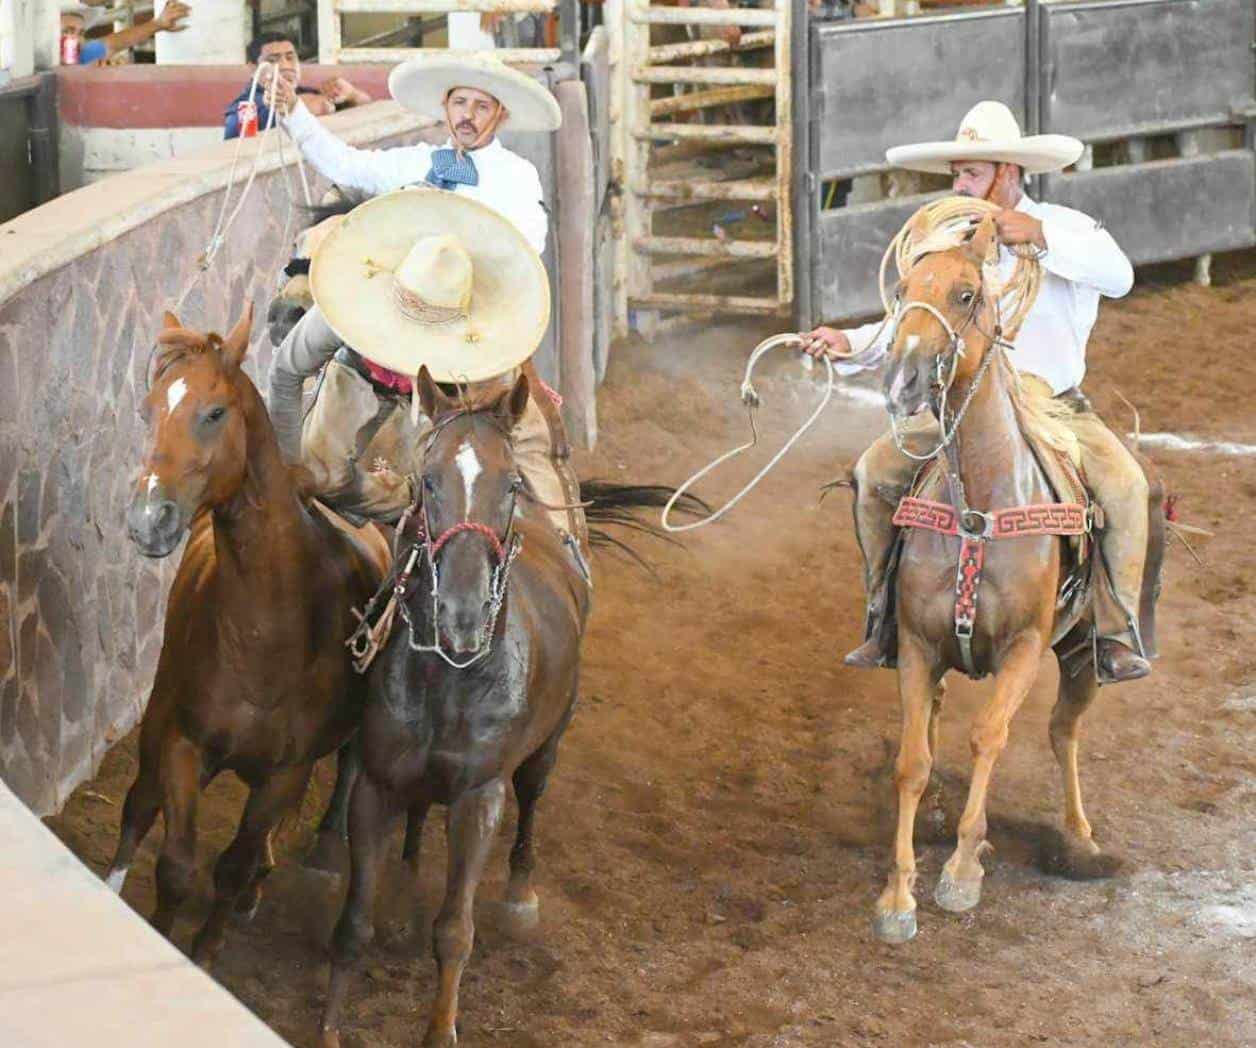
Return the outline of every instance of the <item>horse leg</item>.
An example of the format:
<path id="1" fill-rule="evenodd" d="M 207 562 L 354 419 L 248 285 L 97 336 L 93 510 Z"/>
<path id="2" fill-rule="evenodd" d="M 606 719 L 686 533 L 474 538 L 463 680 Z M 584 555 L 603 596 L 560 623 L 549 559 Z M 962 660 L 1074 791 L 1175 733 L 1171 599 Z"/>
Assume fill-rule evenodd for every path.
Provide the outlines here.
<path id="1" fill-rule="evenodd" d="M 1083 809 L 1078 762 L 1080 720 L 1095 698 L 1099 689 L 1093 661 L 1088 657 L 1076 676 L 1070 676 L 1062 663 L 1061 668 L 1058 698 L 1051 716 L 1049 730 L 1051 744 L 1061 771 L 1065 803 L 1063 834 L 1059 839 L 1044 842 L 1042 865 L 1049 872 L 1076 878 L 1110 877 L 1120 865 L 1120 859 L 1103 853 L 1093 839 L 1091 827 Z"/>
<path id="2" fill-rule="evenodd" d="M 120 895 L 135 854 L 150 830 L 162 805 L 161 755 L 165 721 L 155 719 L 141 728 L 138 775 L 127 794 L 124 804 L 118 845 L 104 877 L 109 888 Z M 150 697 L 150 709 L 154 708 L 155 700 Z"/>
<path id="3" fill-rule="evenodd" d="M 939 750 L 939 735 L 941 715 L 946 692 L 946 680 L 939 680 L 934 690 L 928 728 L 928 746 L 932 768 L 928 784 L 922 800 L 924 811 L 924 820 L 928 829 L 928 840 L 932 843 L 944 833 L 947 821 L 944 803 L 944 794 L 942 782 L 937 772 L 937 766 Z"/>
<path id="4" fill-rule="evenodd" d="M 397 918 L 389 930 L 390 939 L 399 940 L 409 939 L 415 930 L 417 917 L 421 908 L 421 886 L 420 881 L 422 833 L 431 802 L 427 797 L 423 797 L 408 809 L 402 856 L 401 878 L 396 909 Z"/>
<path id="5" fill-rule="evenodd" d="M 201 752 L 195 744 L 172 729 L 166 735 L 161 750 L 161 776 L 164 784 L 163 813 L 165 836 L 156 867 L 157 905 L 151 923 L 158 932 L 168 939 L 179 908 L 192 889 L 196 871 L 196 812 L 203 764 Z"/>
<path id="6" fill-rule="evenodd" d="M 250 791 L 236 836 L 216 863 L 214 875 L 215 900 L 209 916 L 196 939 L 192 951 L 192 960 L 208 970 L 223 946 L 227 921 L 232 908 L 246 892 L 252 897 L 247 900 L 248 908 L 254 911 L 260 899 L 261 882 L 271 869 L 270 837 L 280 818 L 299 804 L 312 771 L 312 763 L 278 770 Z"/>
<path id="7" fill-rule="evenodd" d="M 973 773 L 966 805 L 959 824 L 957 848 L 945 865 L 935 892 L 935 900 L 941 908 L 954 912 L 963 912 L 976 906 L 979 901 L 984 871 L 980 861 L 980 854 L 988 848 L 986 808 L 987 793 L 995 762 L 1006 745 L 1011 720 L 1035 680 L 1043 647 L 1038 635 L 1034 634 L 1014 642 L 997 674 L 994 694 L 978 715 L 971 736 L 971 746 L 974 757 Z"/>
<path id="8" fill-rule="evenodd" d="M 434 925 L 434 947 L 438 968 L 438 992 L 423 1044 L 425 1048 L 447 1048 L 457 1043 L 456 1026 L 459 987 L 462 973 L 470 956 L 474 938 L 473 907 L 475 893 L 502 816 L 505 794 L 505 783 L 498 777 L 460 795 L 450 807 L 447 818 L 448 868 L 445 900 Z"/>
<path id="9" fill-rule="evenodd" d="M 344 864 L 337 861 L 347 847 L 349 801 L 353 785 L 361 769 L 361 759 L 355 734 L 339 748 L 337 755 L 337 772 L 333 793 L 318 828 L 315 843 L 301 864 L 306 868 L 337 877 Z"/>
<path id="10" fill-rule="evenodd" d="M 903 943 L 914 937 L 917 931 L 915 899 L 912 894 L 916 873 L 913 843 L 913 833 L 917 807 L 930 778 L 932 755 L 929 738 L 937 692 L 937 673 L 916 639 L 901 634 L 898 673 L 902 719 L 900 748 L 896 764 L 895 780 L 898 797 L 898 818 L 895 842 L 895 859 L 886 887 L 876 904 L 874 930 L 878 938 L 888 943 Z"/>
<path id="11" fill-rule="evenodd" d="M 509 857 L 510 875 L 507 889 L 506 910 L 513 923 L 522 930 L 533 927 L 539 922 L 539 902 L 531 883 L 536 861 L 533 834 L 536 806 L 546 787 L 548 776 L 557 760 L 557 746 L 560 733 L 556 732 L 548 741 L 519 766 L 512 779 L 519 808 L 517 832 Z"/>
<path id="12" fill-rule="evenodd" d="M 332 938 L 332 959 L 328 995 L 321 1023 L 321 1043 L 324 1048 L 338 1048 L 340 1019 L 349 980 L 374 934 L 374 914 L 381 870 L 387 852 L 387 835 L 396 807 L 390 795 L 367 774 L 360 774 L 354 784 L 349 805 L 350 875 L 348 894 Z"/>

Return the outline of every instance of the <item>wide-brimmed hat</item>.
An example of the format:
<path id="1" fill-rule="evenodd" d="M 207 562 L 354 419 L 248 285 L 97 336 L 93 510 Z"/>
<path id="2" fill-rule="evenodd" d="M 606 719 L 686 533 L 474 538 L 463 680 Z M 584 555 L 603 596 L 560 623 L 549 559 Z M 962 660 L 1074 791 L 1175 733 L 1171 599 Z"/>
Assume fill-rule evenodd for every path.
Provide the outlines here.
<path id="1" fill-rule="evenodd" d="M 953 141 L 928 142 L 890 148 L 886 154 L 887 161 L 900 168 L 933 173 L 949 174 L 953 162 L 971 160 L 1016 164 L 1023 168 L 1026 174 L 1038 174 L 1061 169 L 1077 162 L 1084 148 L 1082 141 L 1070 136 L 1054 134 L 1023 136 L 1017 120 L 1008 107 L 1001 102 L 988 100 L 977 103 L 965 116 Z"/>
<path id="2" fill-rule="evenodd" d="M 389 89 L 394 99 L 413 112 L 440 121 L 445 120 L 444 101 L 450 90 L 457 87 L 471 87 L 493 95 L 510 114 L 506 128 L 512 131 L 555 131 L 561 124 L 561 111 L 552 93 L 534 79 L 506 65 L 498 59 L 490 56 L 455 57 L 434 53 L 411 58 L 393 69 L 389 77 Z"/>
<path id="3" fill-rule="evenodd" d="M 551 317 L 548 275 L 538 254 L 509 220 L 477 201 L 443 190 L 411 188 L 376 197 L 353 210 L 326 236 L 313 255 L 309 277 L 312 296 L 328 324 L 344 342 L 368 360 L 397 373 L 414 377 L 424 364 L 439 382 L 476 382 L 504 374 L 527 359 L 539 345 Z"/>

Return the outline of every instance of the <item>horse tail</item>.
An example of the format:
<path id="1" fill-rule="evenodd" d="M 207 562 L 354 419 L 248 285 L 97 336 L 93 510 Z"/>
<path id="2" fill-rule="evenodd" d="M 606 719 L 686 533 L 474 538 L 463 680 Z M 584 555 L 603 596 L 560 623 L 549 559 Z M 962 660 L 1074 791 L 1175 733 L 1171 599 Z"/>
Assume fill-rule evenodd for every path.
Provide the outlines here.
<path id="1" fill-rule="evenodd" d="M 580 483 L 581 497 L 586 504 L 585 515 L 589 528 L 589 544 L 595 548 L 614 548 L 627 555 L 647 570 L 652 570 L 649 564 L 630 546 L 599 525 L 623 528 L 679 545 L 678 541 L 664 531 L 660 526 L 643 519 L 634 510 L 665 507 L 675 493 L 675 488 L 664 485 L 630 485 L 598 480 L 587 480 Z M 709 514 L 710 508 L 701 498 L 686 494 L 676 501 L 675 511 L 695 516 Z"/>

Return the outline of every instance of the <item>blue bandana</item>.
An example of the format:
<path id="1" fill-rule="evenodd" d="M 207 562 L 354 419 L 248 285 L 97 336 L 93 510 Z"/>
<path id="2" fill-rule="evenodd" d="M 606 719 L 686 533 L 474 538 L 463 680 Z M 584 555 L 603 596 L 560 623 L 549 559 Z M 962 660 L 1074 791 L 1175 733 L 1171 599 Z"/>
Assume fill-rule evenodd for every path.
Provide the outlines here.
<path id="1" fill-rule="evenodd" d="M 425 179 L 426 182 L 441 189 L 454 190 L 458 184 L 473 186 L 478 185 L 478 174 L 472 157 L 466 153 L 460 154 L 452 148 L 435 149 L 432 154 L 432 166 Z"/>

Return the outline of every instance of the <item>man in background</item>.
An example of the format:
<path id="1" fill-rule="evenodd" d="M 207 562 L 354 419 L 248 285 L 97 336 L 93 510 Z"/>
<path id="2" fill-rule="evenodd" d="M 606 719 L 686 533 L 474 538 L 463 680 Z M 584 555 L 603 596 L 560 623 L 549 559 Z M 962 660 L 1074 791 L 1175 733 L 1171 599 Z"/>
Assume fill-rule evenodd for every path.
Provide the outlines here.
<path id="1" fill-rule="evenodd" d="M 181 32 L 187 26 L 179 23 L 190 14 L 191 8 L 180 0 L 169 0 L 158 14 L 150 20 L 99 38 L 87 39 L 85 35 L 98 14 L 91 7 L 75 2 L 62 2 L 60 10 L 61 52 L 61 65 L 91 65 L 101 62 L 147 41 L 163 31 Z"/>
<path id="2" fill-rule="evenodd" d="M 294 89 L 314 116 L 326 116 L 340 109 L 366 104 L 372 101 L 371 96 L 342 77 L 331 78 L 318 88 L 300 86 L 301 64 L 294 42 L 283 33 L 269 32 L 260 34 L 248 45 L 247 57 L 250 64 L 269 63 L 272 68 L 263 71 L 255 97 L 257 130 L 263 130 L 268 126 L 269 108 L 265 100 L 265 90 L 275 72 Z M 241 135 L 241 103 L 248 103 L 250 86 L 246 85 L 240 94 L 228 106 L 224 115 L 224 139 L 233 139 Z"/>

